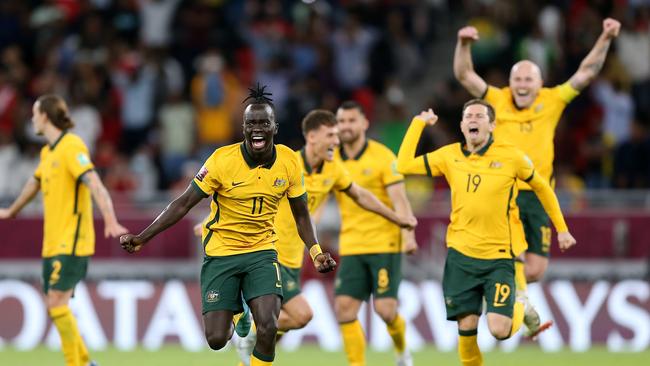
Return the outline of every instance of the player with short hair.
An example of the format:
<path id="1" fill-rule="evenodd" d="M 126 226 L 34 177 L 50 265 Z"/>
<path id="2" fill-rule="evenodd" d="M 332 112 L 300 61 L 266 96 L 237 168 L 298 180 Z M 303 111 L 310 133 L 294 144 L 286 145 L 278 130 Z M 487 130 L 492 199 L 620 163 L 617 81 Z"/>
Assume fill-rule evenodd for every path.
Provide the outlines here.
<path id="1" fill-rule="evenodd" d="M 475 97 L 483 98 L 494 106 L 497 115 L 496 128 L 493 134 L 497 140 L 507 140 L 525 152 L 532 160 L 541 176 L 550 184 L 554 186 L 553 175 L 554 143 L 555 130 L 564 109 L 597 75 L 603 66 L 612 40 L 617 37 L 620 29 L 620 23 L 614 19 L 608 18 L 603 21 L 603 30 L 589 54 L 584 58 L 575 74 L 566 82 L 552 88 L 543 87 L 542 75 L 538 66 L 529 60 L 524 60 L 514 64 L 510 72 L 509 86 L 501 89 L 487 84 L 473 69 L 470 46 L 480 38 L 476 28 L 469 26 L 459 30 L 454 59 L 454 73 L 459 82 Z M 548 265 L 549 248 L 551 243 L 551 231 L 549 227 L 549 219 L 529 184 L 519 180 L 518 187 L 521 191 L 517 201 L 525 231 L 525 241 L 514 250 L 517 255 L 525 251 L 524 263 L 516 261 L 517 283 L 518 290 L 525 294 L 526 282 L 535 282 L 542 278 Z M 527 336 L 534 336 L 545 327 L 550 326 L 550 322 L 545 323 L 542 328 L 538 314 L 527 301 L 525 324 L 528 328 Z"/>
<path id="2" fill-rule="evenodd" d="M 123 235 L 120 240 L 124 249 L 132 253 L 139 250 L 157 234 L 175 223 L 188 213 L 191 208 L 208 196 L 212 197 L 210 219 L 204 224 L 203 241 L 205 256 L 201 272 L 202 307 L 206 338 L 211 349 L 222 349 L 233 334 L 233 314 L 243 312 L 242 295 L 250 308 L 257 327 L 257 341 L 249 363 L 254 366 L 271 365 L 274 359 L 277 324 L 282 295 L 282 280 L 275 247 L 277 236 L 274 229 L 274 221 L 281 201 L 286 195 L 301 239 L 307 245 L 315 266 L 321 273 L 333 270 L 336 264 L 329 254 L 322 252 L 317 242 L 309 214 L 300 163 L 294 152 L 284 145 L 274 144 L 273 139 L 278 130 L 274 108 L 265 90 L 257 85 L 246 100 L 253 99 L 244 111 L 243 122 L 244 142 L 218 148 L 205 163 L 184 193 L 176 199 L 139 235 Z"/>
<path id="3" fill-rule="evenodd" d="M 365 365 L 365 336 L 357 316 L 361 305 L 372 293 L 374 310 L 386 324 L 396 350 L 396 361 L 398 366 L 409 366 L 413 362 L 405 342 L 406 322 L 399 314 L 397 297 L 401 276 L 401 266 L 402 252 L 413 253 L 417 248 L 413 230 L 404 229 L 402 234 L 399 226 L 360 207 L 348 195 L 338 191 L 335 196 L 339 205 L 341 217 L 341 229 L 339 239 L 340 266 L 335 283 L 335 312 L 342 333 L 346 355 L 350 364 L 356 366 Z M 349 101 L 341 104 L 336 113 L 342 145 L 335 157 L 349 171 L 354 182 L 369 191 L 400 216 L 413 217 L 412 211 L 406 195 L 402 175 L 396 171 L 396 157 L 388 148 L 376 141 L 366 138 L 369 123 L 358 103 Z"/>
<path id="4" fill-rule="evenodd" d="M 8 209 L 0 209 L 0 219 L 14 218 L 41 190 L 43 194 L 44 232 L 42 252 L 43 262 L 43 290 L 46 296 L 48 312 L 59 334 L 66 365 L 71 366 L 96 365 L 90 359 L 87 349 L 77 327 L 76 320 L 69 307 L 69 302 L 77 283 L 85 278 L 89 261 L 95 250 L 95 238 L 91 197 L 95 200 L 104 219 L 104 237 L 116 237 L 127 232 L 116 219 L 111 198 L 95 170 L 86 146 L 80 137 L 68 131 L 74 126 L 64 99 L 56 95 L 48 94 L 37 99 L 32 108 L 32 123 L 36 134 L 44 137 L 48 143 L 41 149 L 39 164 L 33 176 L 28 180 L 19 196 Z"/>
<path id="5" fill-rule="evenodd" d="M 448 249 L 443 278 L 443 289 L 448 320 L 458 321 L 460 359 L 463 366 L 479 366 L 483 364 L 476 337 L 479 318 L 486 298 L 488 327 L 493 336 L 500 340 L 507 339 L 517 331 L 522 324 L 524 312 L 523 301 L 520 296 L 515 297 L 514 266 L 516 232 L 521 232 L 516 203 L 518 189 L 517 180 L 526 181 L 538 196 L 544 208 L 551 218 L 558 232 L 559 248 L 565 250 L 575 245 L 575 240 L 568 231 L 555 194 L 545 179 L 536 172 L 530 159 L 520 150 L 513 145 L 493 138 L 492 133 L 495 127 L 495 112 L 489 103 L 479 99 L 473 99 L 464 104 L 460 127 L 465 139 L 465 144 L 458 143 L 450 144 L 421 156 L 414 157 L 418 141 L 426 125 L 435 125 L 437 117 L 430 108 L 414 117 L 401 145 L 398 155 L 398 171 L 404 174 L 414 174 L 445 177 L 450 186 L 452 199 L 450 220 L 446 240 Z"/>

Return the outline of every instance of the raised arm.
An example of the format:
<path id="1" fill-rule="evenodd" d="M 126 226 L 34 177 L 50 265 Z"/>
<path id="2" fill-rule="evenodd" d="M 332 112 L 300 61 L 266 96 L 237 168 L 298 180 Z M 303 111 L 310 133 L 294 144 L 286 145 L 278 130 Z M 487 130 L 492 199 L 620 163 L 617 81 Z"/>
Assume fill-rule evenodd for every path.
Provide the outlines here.
<path id="1" fill-rule="evenodd" d="M 407 210 L 401 213 L 397 212 L 397 205 L 395 211 L 392 210 L 383 203 L 375 196 L 370 192 L 362 187 L 354 183 L 352 183 L 349 189 L 344 192 L 358 204 L 358 205 L 367 210 L 375 213 L 383 217 L 401 227 L 406 228 L 414 228 L 418 221 L 413 217 L 412 212 L 409 217 Z M 392 187 L 401 185 L 401 189 L 404 190 L 403 183 L 398 183 L 388 187 L 389 190 Z"/>
<path id="2" fill-rule="evenodd" d="M 104 237 L 116 237 L 128 233 L 128 229 L 120 225 L 116 217 L 111 197 L 98 175 L 94 170 L 91 170 L 82 175 L 82 181 L 89 189 L 93 198 L 99 209 L 103 217 L 104 225 Z"/>
<path id="3" fill-rule="evenodd" d="M 0 219 L 6 219 L 15 217 L 36 195 L 40 189 L 40 181 L 34 177 L 30 177 L 24 186 L 20 194 L 12 204 L 7 208 L 0 209 Z"/>
<path id="4" fill-rule="evenodd" d="M 576 241 L 569 232 L 559 205 L 558 199 L 550 185 L 537 173 L 533 173 L 533 175 L 529 178 L 528 183 L 532 188 L 542 204 L 546 212 L 549 216 L 558 234 L 558 241 L 561 251 L 565 251 L 575 245 Z"/>
<path id="5" fill-rule="evenodd" d="M 579 91 L 588 86 L 596 77 L 602 68 L 606 58 L 608 50 L 613 39 L 618 36 L 620 29 L 620 24 L 616 19 L 608 18 L 603 21 L 603 30 L 594 46 L 586 57 L 584 58 L 575 74 L 569 80 L 570 85 L 575 89 Z"/>
<path id="6" fill-rule="evenodd" d="M 133 253 L 140 250 L 142 246 L 159 233 L 176 223 L 188 213 L 190 209 L 203 199 L 206 195 L 190 184 L 184 193 L 169 204 L 151 224 L 138 235 L 127 234 L 120 237 L 121 247 L 130 253 Z"/>
<path id="7" fill-rule="evenodd" d="M 472 61 L 471 52 L 471 44 L 479 39 L 478 30 L 471 26 L 467 26 L 459 30 L 457 40 L 454 56 L 453 68 L 455 77 L 472 96 L 477 97 L 482 97 L 485 93 L 487 89 L 487 83 L 475 72 Z"/>
<path id="8" fill-rule="evenodd" d="M 397 169 L 400 174 L 421 175 L 425 175 L 429 174 L 424 156 L 415 157 L 417 146 L 422 132 L 427 124 L 433 126 L 437 121 L 438 117 L 433 112 L 431 108 L 430 110 L 421 112 L 418 116 L 414 117 L 404 137 L 398 153 L 397 162 Z"/>
<path id="9" fill-rule="evenodd" d="M 328 252 L 323 253 L 316 238 L 314 226 L 313 225 L 309 213 L 306 198 L 306 193 L 302 196 L 293 198 L 289 198 L 289 202 L 299 235 L 305 244 L 316 267 L 319 272 L 324 273 L 332 271 L 336 268 L 336 263 Z"/>

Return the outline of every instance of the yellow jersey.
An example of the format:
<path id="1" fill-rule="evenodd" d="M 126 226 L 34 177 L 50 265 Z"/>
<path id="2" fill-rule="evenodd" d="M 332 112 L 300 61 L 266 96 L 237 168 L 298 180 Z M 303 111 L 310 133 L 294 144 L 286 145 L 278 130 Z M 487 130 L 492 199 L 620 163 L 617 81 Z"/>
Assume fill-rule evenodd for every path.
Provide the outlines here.
<path id="1" fill-rule="evenodd" d="M 341 221 L 341 227 L 339 239 L 339 255 L 348 255 L 388 253 L 401 253 L 401 232 L 398 226 L 377 214 L 366 210 L 361 207 L 351 198 L 342 192 L 337 192 L 335 196 L 339 206 Z M 369 191 L 388 207 L 394 208 L 388 194 L 386 188 L 391 185 L 403 182 L 404 176 L 396 171 L 396 155 L 385 146 L 369 138 L 357 156 L 348 157 L 341 147 L 336 153 L 335 159 L 343 163 L 355 183 Z"/>
<path id="2" fill-rule="evenodd" d="M 484 99 L 492 105 L 496 112 L 496 127 L 494 133 L 495 140 L 510 142 L 525 152 L 532 160 L 538 172 L 547 182 L 552 183 L 553 174 L 554 144 L 555 129 L 567 104 L 580 93 L 567 82 L 552 88 L 541 88 L 536 99 L 529 108 L 523 109 L 516 108 L 510 88 L 506 87 L 499 89 L 492 86 L 488 86 Z M 519 189 L 531 190 L 531 188 L 527 183 L 519 181 Z"/>
<path id="3" fill-rule="evenodd" d="M 330 162 L 325 161 L 314 171 L 307 162 L 304 148 L 296 154 L 304 170 L 305 186 L 308 197 L 308 204 L 309 212 L 313 214 L 327 198 L 330 192 L 334 190 L 343 192 L 350 188 L 352 181 L 350 175 L 340 162 L 335 160 Z M 288 199 L 282 198 L 275 221 L 275 226 L 279 239 L 277 243 L 278 259 L 281 264 L 290 268 L 301 268 L 303 259 L 305 246 L 298 233 L 296 225 Z"/>
<path id="4" fill-rule="evenodd" d="M 274 228 L 274 220 L 281 200 L 286 194 L 290 199 L 304 195 L 305 191 L 301 165 L 299 160 L 291 149 L 283 145 L 275 145 L 272 161 L 264 165 L 257 165 L 248 152 L 243 142 L 219 148 L 210 156 L 191 183 L 205 197 L 212 195 L 211 212 L 208 220 L 203 227 L 203 245 L 206 256 L 224 256 L 274 249 L 277 238 Z"/>
<path id="5" fill-rule="evenodd" d="M 42 253 L 43 258 L 61 255 L 89 256 L 94 254 L 95 244 L 92 203 L 90 191 L 81 180 L 84 174 L 94 169 L 86 145 L 77 135 L 64 131 L 55 143 L 42 147 L 40 155 L 40 160 L 34 175 L 39 182 L 43 196 L 44 216 L 44 233 Z"/>

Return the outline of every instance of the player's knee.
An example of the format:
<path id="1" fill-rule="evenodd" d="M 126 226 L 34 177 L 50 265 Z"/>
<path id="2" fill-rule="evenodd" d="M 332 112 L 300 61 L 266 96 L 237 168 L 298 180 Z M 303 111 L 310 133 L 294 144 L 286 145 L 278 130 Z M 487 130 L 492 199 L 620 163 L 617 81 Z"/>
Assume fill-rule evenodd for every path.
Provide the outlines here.
<path id="1" fill-rule="evenodd" d="M 540 281 L 543 277 L 544 276 L 546 267 L 544 265 L 538 264 L 526 264 L 525 269 L 526 280 L 530 283 Z"/>
<path id="2" fill-rule="evenodd" d="M 218 350 L 223 348 L 228 342 L 232 335 L 232 328 L 225 330 L 218 329 L 220 330 L 212 330 L 208 332 L 206 330 L 206 340 L 210 348 L 214 350 Z"/>
<path id="3" fill-rule="evenodd" d="M 384 308 L 376 308 L 376 312 L 379 317 L 387 324 L 393 322 L 396 316 L 397 316 L 397 312 L 396 309 L 387 307 L 382 307 Z"/>
<path id="4" fill-rule="evenodd" d="M 298 328 L 302 328 L 308 324 L 312 319 L 313 317 L 313 313 L 311 309 L 305 309 L 298 314 L 297 315 L 295 319 Z"/>
<path id="5" fill-rule="evenodd" d="M 256 324 L 257 330 L 257 335 L 258 339 L 264 339 L 273 338 L 277 335 L 278 327 L 277 320 L 272 318 L 270 319 L 266 319 Z"/>
<path id="6" fill-rule="evenodd" d="M 499 340 L 503 340 L 508 339 L 511 335 L 511 326 L 512 325 L 507 322 L 497 322 L 499 323 L 491 324 L 489 327 L 491 333 L 495 338 Z"/>

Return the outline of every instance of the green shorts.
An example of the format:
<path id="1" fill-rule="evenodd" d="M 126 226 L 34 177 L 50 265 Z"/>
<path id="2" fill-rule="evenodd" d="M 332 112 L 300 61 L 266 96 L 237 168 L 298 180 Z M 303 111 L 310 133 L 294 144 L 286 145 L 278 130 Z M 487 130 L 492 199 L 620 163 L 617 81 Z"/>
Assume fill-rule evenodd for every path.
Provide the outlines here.
<path id="1" fill-rule="evenodd" d="M 520 218 L 524 228 L 526 241 L 528 245 L 527 252 L 533 253 L 541 256 L 548 257 L 550 253 L 551 235 L 551 229 L 549 225 L 549 218 L 537 196 L 533 191 L 523 190 L 518 193 L 517 202 L 520 213 Z"/>
<path id="2" fill-rule="evenodd" d="M 381 254 L 369 254 L 341 256 L 339 267 L 337 271 L 335 285 L 335 295 L 347 295 L 362 301 L 369 299 L 371 293 L 376 298 L 397 298 L 399 285 L 401 281 L 401 265 L 402 253 L 383 253 Z"/>
<path id="3" fill-rule="evenodd" d="M 466 314 L 481 314 L 484 296 L 487 306 L 487 312 L 496 313 L 512 317 L 515 300 L 514 265 L 513 259 L 497 259 L 485 260 L 468 257 L 449 247 L 445 264 L 443 280 L 443 290 L 448 320 L 456 320 L 459 315 Z"/>
<path id="4" fill-rule="evenodd" d="M 286 304 L 288 302 L 293 298 L 301 293 L 301 281 L 300 277 L 301 273 L 301 268 L 291 268 L 280 264 L 280 271 L 281 271 L 283 299 L 282 304 Z"/>
<path id="5" fill-rule="evenodd" d="M 52 257 L 43 258 L 42 277 L 43 287 L 43 291 L 46 295 L 49 289 L 64 291 L 73 290 L 77 283 L 85 278 L 90 256 L 57 255 Z"/>
<path id="6" fill-rule="evenodd" d="M 203 314 L 210 311 L 230 310 L 236 313 L 243 312 L 242 295 L 246 302 L 254 298 L 265 295 L 274 294 L 282 297 L 282 283 L 279 264 L 277 260 L 277 253 L 274 249 L 227 256 L 205 256 L 203 263 L 200 277 L 202 298 L 202 310 Z"/>

